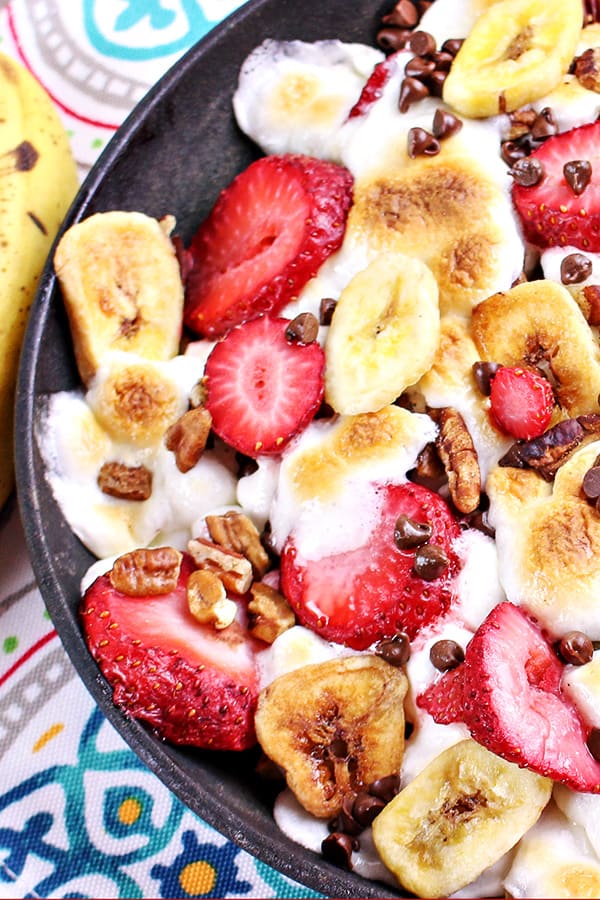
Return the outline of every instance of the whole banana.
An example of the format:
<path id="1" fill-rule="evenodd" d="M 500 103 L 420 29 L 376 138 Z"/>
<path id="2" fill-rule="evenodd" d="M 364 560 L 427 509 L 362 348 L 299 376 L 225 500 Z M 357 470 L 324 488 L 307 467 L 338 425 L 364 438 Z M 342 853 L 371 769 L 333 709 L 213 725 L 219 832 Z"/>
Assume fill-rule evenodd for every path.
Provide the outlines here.
<path id="1" fill-rule="evenodd" d="M 57 231 L 78 187 L 77 171 L 66 132 L 51 100 L 43 88 L 27 70 L 8 56 L 0 54 L 0 430 L 0 509 L 11 493 L 14 483 L 13 430 L 15 384 L 22 340 L 30 308 L 46 258 Z"/>

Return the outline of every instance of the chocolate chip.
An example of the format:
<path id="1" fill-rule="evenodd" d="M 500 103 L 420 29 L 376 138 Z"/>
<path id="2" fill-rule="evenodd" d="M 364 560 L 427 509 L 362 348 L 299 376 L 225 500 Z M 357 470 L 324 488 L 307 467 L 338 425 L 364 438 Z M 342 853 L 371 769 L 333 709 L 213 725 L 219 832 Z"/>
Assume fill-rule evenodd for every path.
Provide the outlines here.
<path id="1" fill-rule="evenodd" d="M 304 312 L 296 316 L 288 325 L 285 332 L 285 336 L 287 340 L 295 343 L 308 344 L 314 342 L 318 336 L 319 324 L 318 320 L 312 313 Z"/>
<path id="2" fill-rule="evenodd" d="M 446 139 L 455 134 L 462 128 L 463 124 L 462 120 L 448 111 L 438 108 L 434 115 L 432 129 L 434 136 L 440 140 Z"/>
<path id="3" fill-rule="evenodd" d="M 454 57 L 458 52 L 464 42 L 464 39 L 446 39 L 442 45 L 441 50 L 450 54 Z"/>
<path id="4" fill-rule="evenodd" d="M 324 326 L 329 326 L 337 303 L 336 299 L 327 297 L 321 299 L 319 309 L 319 323 Z"/>
<path id="5" fill-rule="evenodd" d="M 430 539 L 432 534 L 432 527 L 430 523 L 418 521 L 402 513 L 395 522 L 394 539 L 397 547 L 401 550 L 406 550 L 413 549 L 427 543 Z"/>
<path id="6" fill-rule="evenodd" d="M 436 67 L 433 60 L 428 60 L 420 56 L 415 56 L 407 62 L 404 70 L 406 75 L 412 77 L 421 78 L 432 73 Z"/>
<path id="7" fill-rule="evenodd" d="M 485 396 L 489 396 L 491 392 L 491 382 L 499 367 L 499 364 L 492 362 L 480 361 L 473 364 L 472 369 L 473 374 L 478 390 Z"/>
<path id="8" fill-rule="evenodd" d="M 400 788 L 400 778 L 399 774 L 389 774 L 391 775 L 381 777 L 368 785 L 368 792 L 376 797 L 379 797 L 387 803 L 391 801 L 397 794 Z"/>
<path id="9" fill-rule="evenodd" d="M 539 184 L 544 174 L 544 170 L 540 161 L 534 157 L 525 157 L 516 161 L 513 166 L 510 173 L 517 184 L 523 187 L 531 187 Z"/>
<path id="10" fill-rule="evenodd" d="M 584 475 L 582 483 L 582 489 L 586 498 L 590 500 L 597 500 L 600 496 L 600 466 L 592 466 Z"/>
<path id="11" fill-rule="evenodd" d="M 463 649 L 455 640 L 445 639 L 434 642 L 430 649 L 430 660 L 433 666 L 440 671 L 447 671 L 455 668 L 463 662 L 465 657 Z"/>
<path id="12" fill-rule="evenodd" d="M 432 581 L 440 577 L 449 565 L 449 559 L 441 546 L 434 544 L 428 544 L 417 549 L 413 566 L 413 570 L 414 574 L 426 581 Z"/>
<path id="13" fill-rule="evenodd" d="M 426 78 L 426 84 L 431 94 L 436 97 L 441 97 L 443 92 L 443 87 L 448 73 L 445 70 L 437 69 Z"/>
<path id="14" fill-rule="evenodd" d="M 352 814 L 355 820 L 364 828 L 369 827 L 373 821 L 386 804 L 384 800 L 366 791 L 362 791 L 355 797 L 352 809 Z"/>
<path id="15" fill-rule="evenodd" d="M 410 158 L 413 159 L 419 156 L 432 156 L 437 155 L 440 151 L 440 144 L 438 139 L 432 134 L 420 127 L 413 127 L 409 129 L 407 140 L 407 151 Z"/>
<path id="16" fill-rule="evenodd" d="M 592 728 L 587 739 L 587 746 L 591 754 L 596 760 L 600 761 L 600 728 Z"/>
<path id="17" fill-rule="evenodd" d="M 430 33 L 420 30 L 412 32 L 408 45 L 410 50 L 418 56 L 425 56 L 432 54 L 436 51 L 436 42 L 434 37 Z"/>
<path id="18" fill-rule="evenodd" d="M 429 88 L 422 82 L 415 78 L 406 76 L 401 83 L 398 107 L 401 113 L 406 113 L 411 105 L 429 95 Z"/>
<path id="19" fill-rule="evenodd" d="M 376 41 L 379 47 L 386 52 L 394 52 L 398 50 L 403 49 L 407 46 L 411 31 L 399 27 L 389 26 L 379 30 L 376 36 Z"/>
<path id="20" fill-rule="evenodd" d="M 594 648 L 591 639 L 583 632 L 573 630 L 562 637 L 558 644 L 558 650 L 559 654 L 565 662 L 576 666 L 583 665 L 591 661 L 593 657 Z"/>
<path id="21" fill-rule="evenodd" d="M 408 636 L 402 632 L 398 632 L 397 634 L 387 639 L 383 639 L 376 644 L 374 649 L 376 655 L 380 657 L 390 665 L 398 667 L 404 666 L 408 662 L 411 653 L 410 642 Z"/>
<path id="22" fill-rule="evenodd" d="M 562 259 L 560 269 L 561 280 L 564 285 L 577 284 L 589 278 L 592 273 L 592 262 L 586 255 L 579 253 L 571 253 Z"/>
<path id="23" fill-rule="evenodd" d="M 398 26 L 402 28 L 413 28 L 419 20 L 419 13 L 415 5 L 409 0 L 399 0 L 391 11 L 391 12 L 383 16 L 381 21 L 386 25 L 391 25 Z"/>
<path id="24" fill-rule="evenodd" d="M 563 168 L 563 173 L 567 183 L 577 197 L 583 193 L 591 180 L 592 170 L 591 163 L 587 160 L 574 160 L 566 163 Z"/>
<path id="25" fill-rule="evenodd" d="M 549 107 L 545 107 L 535 118 L 531 126 L 531 135 L 536 141 L 540 141 L 556 134 L 559 129 L 554 119 L 553 112 Z"/>
<path id="26" fill-rule="evenodd" d="M 355 797 L 352 793 L 343 797 L 339 814 L 332 820 L 328 824 L 330 832 L 342 832 L 349 835 L 357 835 L 363 830 L 363 826 L 358 822 L 353 813 L 353 806 Z"/>
<path id="27" fill-rule="evenodd" d="M 359 849 L 359 842 L 354 838 L 341 832 L 334 832 L 322 841 L 321 850 L 323 857 L 337 866 L 350 870 L 353 868 L 351 859 L 353 850 Z"/>
<path id="28" fill-rule="evenodd" d="M 513 167 L 517 161 L 523 159 L 529 155 L 531 149 L 527 141 L 523 140 L 507 140 L 501 143 L 501 156 L 503 160 L 508 166 Z"/>

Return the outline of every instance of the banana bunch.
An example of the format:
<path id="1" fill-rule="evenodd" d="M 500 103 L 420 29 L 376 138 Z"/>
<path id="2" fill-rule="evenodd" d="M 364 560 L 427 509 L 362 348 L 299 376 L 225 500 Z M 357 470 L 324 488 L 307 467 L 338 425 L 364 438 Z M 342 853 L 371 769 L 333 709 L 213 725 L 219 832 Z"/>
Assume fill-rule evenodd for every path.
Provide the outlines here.
<path id="1" fill-rule="evenodd" d="M 0 413 L 2 436 L 0 443 L 0 508 L 12 491 L 14 482 L 13 429 L 15 383 L 22 340 L 29 311 L 45 261 L 57 231 L 78 187 L 77 171 L 66 133 L 50 98 L 30 73 L 8 56 L 0 54 Z"/>
<path id="2" fill-rule="evenodd" d="M 492 116 L 517 109 L 542 97 L 558 86 L 570 65 L 580 37 L 582 26 L 582 0 L 502 0 L 488 7 L 477 20 L 455 59 L 443 88 L 443 100 L 462 115 L 473 118 Z"/>

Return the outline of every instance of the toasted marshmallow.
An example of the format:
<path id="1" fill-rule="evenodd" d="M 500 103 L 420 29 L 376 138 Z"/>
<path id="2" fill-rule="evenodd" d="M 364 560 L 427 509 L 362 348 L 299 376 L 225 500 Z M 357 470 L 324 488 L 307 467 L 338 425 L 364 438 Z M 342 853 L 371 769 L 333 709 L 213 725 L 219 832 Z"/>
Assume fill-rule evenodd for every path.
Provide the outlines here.
<path id="1" fill-rule="evenodd" d="M 336 39 L 309 43 L 301 41 L 276 41 L 268 38 L 247 57 L 241 69 L 237 88 L 233 100 L 233 107 L 239 126 L 268 154 L 303 153 L 333 160 L 338 160 L 340 127 L 359 96 L 363 86 L 374 66 L 384 58 L 382 52 L 366 45 L 344 43 Z"/>
<path id="2" fill-rule="evenodd" d="M 600 728 L 600 651 L 596 651 L 591 661 L 583 665 L 577 666 L 568 665 L 565 669 L 561 682 L 561 688 L 572 700 L 586 724 L 595 728 Z"/>
<path id="3" fill-rule="evenodd" d="M 556 783 L 553 790 L 553 796 L 557 805 L 570 823 L 583 829 L 598 858 L 600 859 L 600 795 L 573 791 L 563 785 Z"/>
<path id="4" fill-rule="evenodd" d="M 338 657 L 351 655 L 355 652 L 341 645 L 326 641 L 313 632 L 303 626 L 295 625 L 278 636 L 272 644 L 264 650 L 260 658 L 260 684 L 261 690 L 267 687 L 275 678 L 307 665 L 319 663 Z"/>

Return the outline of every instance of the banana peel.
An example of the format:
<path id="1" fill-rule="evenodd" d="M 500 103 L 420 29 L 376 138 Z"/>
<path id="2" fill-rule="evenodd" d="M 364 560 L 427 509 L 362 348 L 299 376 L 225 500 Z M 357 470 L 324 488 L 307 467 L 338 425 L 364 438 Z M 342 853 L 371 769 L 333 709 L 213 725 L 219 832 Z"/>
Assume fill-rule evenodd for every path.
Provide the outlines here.
<path id="1" fill-rule="evenodd" d="M 0 442 L 0 509 L 14 488 L 14 454 L 13 450 L 15 385 L 22 341 L 30 309 L 45 262 L 58 229 L 78 187 L 78 174 L 66 132 L 51 100 L 45 90 L 25 68 L 5 54 L 0 54 L 0 427 L 2 431 Z"/>

